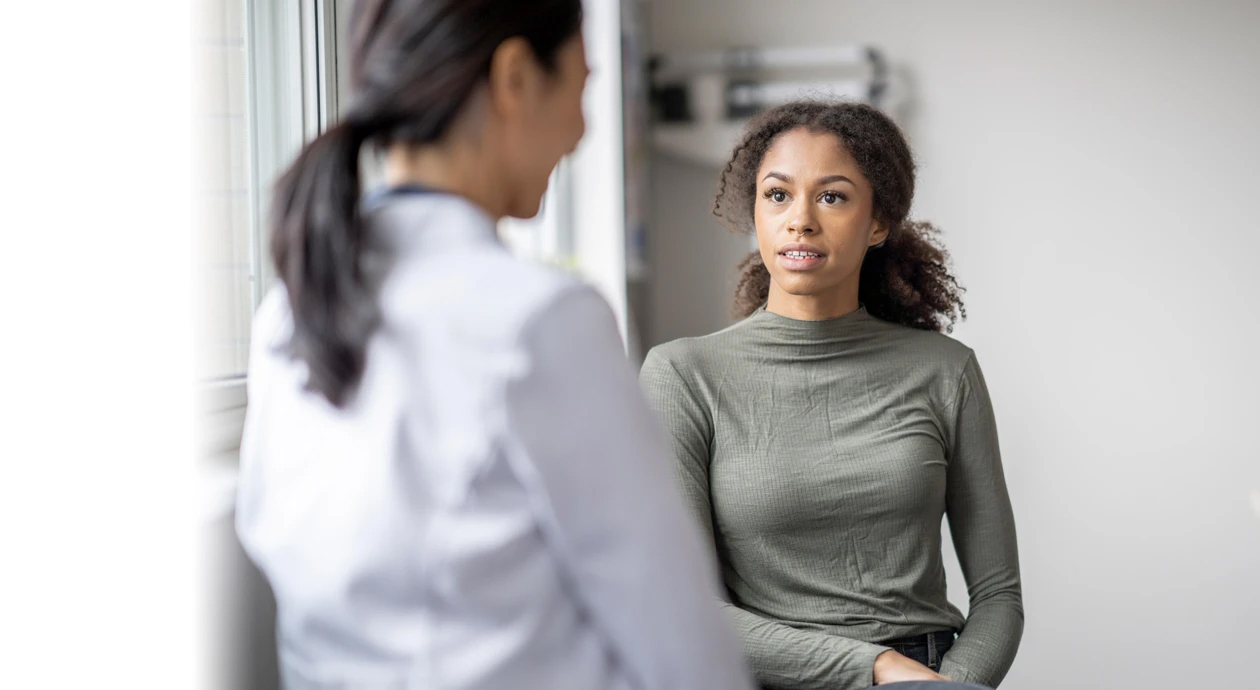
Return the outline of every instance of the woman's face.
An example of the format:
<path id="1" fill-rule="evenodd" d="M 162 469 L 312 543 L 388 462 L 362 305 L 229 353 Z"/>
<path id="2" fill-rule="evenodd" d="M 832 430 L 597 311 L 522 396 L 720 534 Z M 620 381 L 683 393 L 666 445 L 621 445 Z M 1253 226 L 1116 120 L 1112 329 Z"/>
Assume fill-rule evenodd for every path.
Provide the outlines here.
<path id="1" fill-rule="evenodd" d="M 512 77 L 516 82 L 508 86 L 514 96 L 510 116 L 504 119 L 505 164 L 514 188 L 509 190 L 507 215 L 524 218 L 532 217 L 538 213 L 551 173 L 562 157 L 572 152 L 585 132 L 582 97 L 589 70 L 586 62 L 584 42 L 580 33 L 564 44 L 557 53 L 554 69 L 548 70 L 533 58 L 531 52 L 521 60 Z"/>
<path id="2" fill-rule="evenodd" d="M 873 190 L 857 164 L 836 136 L 800 128 L 781 133 L 771 144 L 758 170 L 754 220 L 760 253 L 771 276 L 770 309 L 782 313 L 775 304 L 811 304 L 805 311 L 839 313 L 856 308 L 860 270 L 867 248 L 882 241 L 888 233 L 873 217 Z"/>

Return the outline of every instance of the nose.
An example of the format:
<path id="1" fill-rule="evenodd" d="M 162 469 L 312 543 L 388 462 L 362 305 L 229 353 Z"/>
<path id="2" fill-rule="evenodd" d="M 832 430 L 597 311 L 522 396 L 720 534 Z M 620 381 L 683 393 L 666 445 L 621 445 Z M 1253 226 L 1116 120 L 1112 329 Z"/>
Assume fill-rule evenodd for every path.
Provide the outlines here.
<path id="1" fill-rule="evenodd" d="M 818 225 L 810 210 L 810 204 L 798 202 L 792 210 L 787 223 L 786 228 L 789 233 L 803 236 L 816 233 L 818 229 Z"/>

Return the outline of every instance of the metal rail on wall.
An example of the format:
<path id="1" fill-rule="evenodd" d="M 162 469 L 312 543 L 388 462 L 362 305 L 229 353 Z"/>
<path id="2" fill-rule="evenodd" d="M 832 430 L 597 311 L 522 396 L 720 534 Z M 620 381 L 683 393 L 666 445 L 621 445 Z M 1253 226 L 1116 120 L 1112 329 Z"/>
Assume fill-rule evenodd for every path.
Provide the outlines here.
<path id="1" fill-rule="evenodd" d="M 856 100 L 883 108 L 888 93 L 889 71 L 881 51 L 868 45 L 838 45 L 829 47 L 735 48 L 727 50 L 655 55 L 649 61 L 648 68 L 651 79 L 652 133 L 653 146 L 664 153 L 710 167 L 722 165 L 748 118 L 763 109 L 804 97 Z"/>

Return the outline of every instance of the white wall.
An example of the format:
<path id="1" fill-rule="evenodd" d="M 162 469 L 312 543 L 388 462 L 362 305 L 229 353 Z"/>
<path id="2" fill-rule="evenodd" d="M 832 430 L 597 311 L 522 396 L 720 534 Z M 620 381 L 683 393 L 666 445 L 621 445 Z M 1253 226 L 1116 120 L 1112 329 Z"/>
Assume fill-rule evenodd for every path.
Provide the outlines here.
<path id="1" fill-rule="evenodd" d="M 1185 688 L 1229 681 L 1256 688 L 1254 661 L 1260 617 L 1260 518 L 1249 505 L 1249 494 L 1260 487 L 1260 450 L 1253 434 L 1260 408 L 1260 281 L 1253 265 L 1260 251 L 1260 2 L 1041 1 L 902 2 L 807 0 L 769 4 L 752 0 L 654 0 L 651 27 L 656 50 L 692 50 L 744 45 L 810 45 L 856 41 L 880 45 L 911 84 L 914 105 L 903 120 L 922 165 L 915 216 L 939 223 L 966 287 L 970 318 L 955 334 L 978 351 L 997 404 L 1007 469 L 1020 534 L 1027 620 L 1022 650 L 1004 688 Z M 654 341 L 709 331 L 724 322 L 732 257 L 745 247 L 707 219 L 716 173 L 657 158 L 653 179 Z M 951 599 L 966 601 L 957 567 L 951 571 Z"/>
<path id="2" fill-rule="evenodd" d="M 583 30 L 591 72 L 582 101 L 586 116 L 586 133 L 572 157 L 571 198 L 575 257 L 582 273 L 599 291 L 612 308 L 624 339 L 627 334 L 625 248 L 625 221 L 622 128 L 621 30 L 620 3 L 613 0 L 586 0 Z"/>

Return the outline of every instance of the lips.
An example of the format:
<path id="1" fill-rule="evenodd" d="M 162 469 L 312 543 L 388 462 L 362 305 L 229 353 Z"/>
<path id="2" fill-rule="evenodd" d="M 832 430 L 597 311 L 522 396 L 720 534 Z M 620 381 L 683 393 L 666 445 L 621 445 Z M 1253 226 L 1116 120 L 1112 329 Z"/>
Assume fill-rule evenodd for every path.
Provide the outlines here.
<path id="1" fill-rule="evenodd" d="M 819 249 L 803 243 L 792 243 L 779 248 L 777 255 L 779 264 L 787 270 L 798 271 L 810 270 L 822 265 L 825 261 L 827 255 Z"/>

